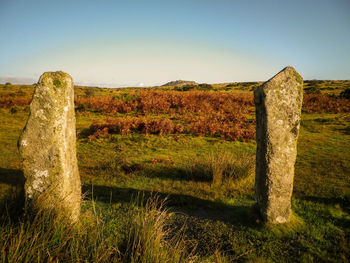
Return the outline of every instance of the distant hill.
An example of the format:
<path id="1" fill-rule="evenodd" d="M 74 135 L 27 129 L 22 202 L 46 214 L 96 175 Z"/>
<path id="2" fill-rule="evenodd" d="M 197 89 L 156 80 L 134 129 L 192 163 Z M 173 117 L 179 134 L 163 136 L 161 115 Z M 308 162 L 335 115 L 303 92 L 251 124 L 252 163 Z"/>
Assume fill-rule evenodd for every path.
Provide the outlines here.
<path id="1" fill-rule="evenodd" d="M 161 86 L 177 86 L 192 85 L 196 85 L 198 84 L 194 81 L 193 81 L 178 80 L 174 81 L 171 81 Z"/>
<path id="2" fill-rule="evenodd" d="M 33 78 L 17 77 L 12 77 L 0 76 L 0 83 L 4 83 L 21 84 L 32 84 L 37 82 L 38 81 Z"/>

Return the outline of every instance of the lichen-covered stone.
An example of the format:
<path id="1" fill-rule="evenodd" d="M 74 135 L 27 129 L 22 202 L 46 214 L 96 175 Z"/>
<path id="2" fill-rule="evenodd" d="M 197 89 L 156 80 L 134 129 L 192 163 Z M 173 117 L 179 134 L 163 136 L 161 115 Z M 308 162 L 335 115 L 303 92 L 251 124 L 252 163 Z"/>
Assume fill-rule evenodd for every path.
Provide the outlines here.
<path id="1" fill-rule="evenodd" d="M 256 168 L 255 195 L 258 207 L 264 220 L 273 223 L 280 223 L 289 222 L 291 214 L 291 199 L 293 187 L 294 172 L 294 168 L 297 152 L 297 140 L 301 115 L 303 79 L 292 67 L 287 67 L 254 91 L 254 95 L 256 110 L 256 137 L 257 143 Z"/>
<path id="2" fill-rule="evenodd" d="M 60 71 L 58 72 L 46 72 L 40 78 L 35 90 L 30 106 L 30 113 L 25 127 L 19 139 L 19 150 L 23 160 L 23 167 L 25 179 L 25 190 L 26 200 L 37 209 L 52 209 L 60 214 L 64 213 L 67 218 L 73 222 L 77 222 L 80 212 L 81 184 L 78 169 L 76 155 L 76 140 L 73 81 L 70 75 Z"/>

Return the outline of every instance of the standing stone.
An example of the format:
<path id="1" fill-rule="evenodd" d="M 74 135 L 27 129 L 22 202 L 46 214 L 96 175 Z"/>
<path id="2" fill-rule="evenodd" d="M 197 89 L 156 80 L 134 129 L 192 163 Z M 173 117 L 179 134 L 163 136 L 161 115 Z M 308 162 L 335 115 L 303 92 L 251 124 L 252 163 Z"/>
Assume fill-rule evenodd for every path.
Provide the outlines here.
<path id="1" fill-rule="evenodd" d="M 256 164 L 255 196 L 259 210 L 264 220 L 271 223 L 283 223 L 290 221 L 291 211 L 291 199 L 293 187 L 294 172 L 294 168 L 297 152 L 297 141 L 301 114 L 303 83 L 302 77 L 297 73 L 293 67 L 287 67 L 254 91 L 254 95 L 256 110 L 256 139 L 257 143 Z"/>
<path id="2" fill-rule="evenodd" d="M 53 209 L 58 215 L 63 215 L 73 223 L 78 220 L 80 212 L 81 186 L 77 163 L 76 152 L 76 136 L 74 102 L 74 92 L 73 81 L 70 75 L 60 71 L 56 72 L 46 72 L 40 78 L 35 90 L 30 106 L 30 114 L 25 127 L 19 139 L 19 150 L 23 160 L 23 168 L 26 181 L 25 186 L 25 190 L 26 200 L 36 209 Z"/>

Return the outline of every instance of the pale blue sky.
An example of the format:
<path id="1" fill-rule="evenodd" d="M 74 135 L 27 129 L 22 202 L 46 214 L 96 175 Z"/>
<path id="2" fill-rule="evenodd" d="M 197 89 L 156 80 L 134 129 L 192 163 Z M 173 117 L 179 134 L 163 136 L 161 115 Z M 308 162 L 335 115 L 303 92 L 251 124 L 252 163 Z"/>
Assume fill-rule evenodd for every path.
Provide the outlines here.
<path id="1" fill-rule="evenodd" d="M 155 0 L 113 1 L 109 0 L 79 1 L 0 0 L 0 76 L 31 78 L 37 80 L 44 71 L 62 70 L 72 75 L 75 81 L 80 83 L 116 86 L 161 84 L 172 80 L 181 79 L 212 83 L 238 81 L 266 80 L 287 65 L 293 65 L 305 79 L 350 79 L 350 0 L 229 0 L 179 0 L 175 1 Z"/>

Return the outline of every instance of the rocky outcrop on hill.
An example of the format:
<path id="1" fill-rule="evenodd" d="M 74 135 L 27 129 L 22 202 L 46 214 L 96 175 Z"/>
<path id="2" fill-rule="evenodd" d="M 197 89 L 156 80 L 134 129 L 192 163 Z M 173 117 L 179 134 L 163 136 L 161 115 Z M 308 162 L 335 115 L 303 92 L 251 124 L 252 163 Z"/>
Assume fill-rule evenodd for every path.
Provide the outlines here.
<path id="1" fill-rule="evenodd" d="M 198 84 L 194 81 L 193 81 L 178 80 L 174 81 L 171 81 L 161 86 L 177 86 L 192 85 L 196 85 Z"/>

